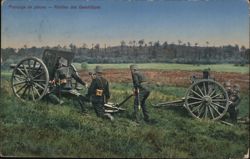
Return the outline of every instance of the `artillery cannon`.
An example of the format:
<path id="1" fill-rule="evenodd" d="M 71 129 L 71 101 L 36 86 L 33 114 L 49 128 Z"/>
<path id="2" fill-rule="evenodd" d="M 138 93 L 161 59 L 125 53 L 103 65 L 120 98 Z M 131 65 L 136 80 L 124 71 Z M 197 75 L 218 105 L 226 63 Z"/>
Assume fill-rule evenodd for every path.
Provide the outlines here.
<path id="1" fill-rule="evenodd" d="M 24 101 L 30 100 L 31 101 L 38 101 L 42 99 L 49 91 L 56 86 L 51 82 L 54 80 L 55 76 L 56 67 L 58 59 L 62 57 L 65 59 L 64 67 L 68 68 L 70 72 L 78 73 L 76 69 L 72 63 L 74 57 L 74 53 L 66 51 L 63 51 L 47 49 L 43 52 L 42 60 L 36 57 L 27 57 L 22 60 L 17 64 L 11 64 L 10 66 L 13 70 L 11 78 L 11 87 L 15 96 Z M 67 94 L 78 95 L 74 93 L 78 91 L 71 91 L 78 87 L 78 83 L 74 81 L 74 78 L 69 78 L 70 84 L 71 82 L 72 89 L 67 92 Z"/>
<path id="2" fill-rule="evenodd" d="M 11 64 L 10 66 L 13 70 L 11 78 L 11 87 L 15 96 L 19 99 L 23 101 L 32 101 L 36 102 L 44 98 L 51 93 L 51 91 L 57 87 L 53 82 L 55 78 L 55 74 L 57 67 L 57 63 L 60 57 L 64 59 L 63 63 L 63 67 L 67 67 L 69 74 L 73 73 L 78 74 L 78 73 L 75 67 L 72 63 L 75 54 L 72 52 L 62 50 L 58 50 L 46 49 L 43 53 L 42 59 L 35 57 L 27 57 L 22 60 L 17 64 Z M 60 97 L 62 96 L 73 99 L 73 103 L 77 108 L 83 109 L 84 101 L 85 103 L 85 98 L 79 92 L 80 89 L 79 84 L 74 78 L 71 77 L 66 79 L 71 85 L 70 89 L 64 90 L 59 90 L 59 93 L 56 95 Z M 116 112 L 124 110 L 124 109 L 117 107 L 123 103 L 117 104 L 111 103 L 105 104 L 105 109 L 107 108 L 106 112 Z"/>
<path id="3" fill-rule="evenodd" d="M 161 103 L 156 104 L 152 105 L 156 108 L 163 107 L 185 107 L 190 114 L 195 118 L 202 119 L 220 120 L 227 112 L 229 106 L 231 102 L 229 100 L 228 94 L 224 87 L 213 79 L 196 78 L 192 78 L 192 84 L 187 90 L 185 96 L 179 100 Z"/>

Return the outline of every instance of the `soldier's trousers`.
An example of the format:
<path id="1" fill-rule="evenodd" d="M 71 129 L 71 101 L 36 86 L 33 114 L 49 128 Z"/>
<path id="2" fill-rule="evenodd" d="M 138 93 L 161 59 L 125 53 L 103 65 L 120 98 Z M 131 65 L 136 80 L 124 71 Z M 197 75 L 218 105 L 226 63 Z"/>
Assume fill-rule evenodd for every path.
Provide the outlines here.
<path id="1" fill-rule="evenodd" d="M 139 103 L 140 105 L 141 106 L 144 117 L 144 120 L 148 120 L 149 119 L 149 115 L 146 107 L 146 101 L 150 93 L 148 90 L 140 90 L 139 96 L 139 100 L 137 95 L 136 97 L 135 95 L 134 104 L 134 114 L 137 121 L 138 119 L 138 115 Z"/>
<path id="2" fill-rule="evenodd" d="M 239 112 L 240 111 L 233 106 L 230 106 L 229 104 L 228 112 L 230 116 L 230 119 L 235 122 L 237 121 L 237 117 Z"/>
<path id="3" fill-rule="evenodd" d="M 95 112 L 98 117 L 103 117 L 105 113 L 104 104 L 104 97 L 102 97 L 92 96 L 92 104 L 94 108 Z"/>

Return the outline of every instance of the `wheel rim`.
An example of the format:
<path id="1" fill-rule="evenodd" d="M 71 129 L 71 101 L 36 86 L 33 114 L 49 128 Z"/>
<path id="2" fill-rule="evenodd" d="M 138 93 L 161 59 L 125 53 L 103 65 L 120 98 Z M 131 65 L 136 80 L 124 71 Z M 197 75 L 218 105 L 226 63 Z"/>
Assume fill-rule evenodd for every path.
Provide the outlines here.
<path id="1" fill-rule="evenodd" d="M 208 119 L 217 120 L 223 117 L 227 111 L 229 103 L 228 95 L 226 91 L 223 87 L 222 85 L 215 81 L 211 80 L 200 80 L 189 87 L 185 98 L 185 106 L 193 117 L 203 119 Z"/>
<path id="2" fill-rule="evenodd" d="M 24 101 L 29 100 L 33 101 L 37 101 L 41 99 L 47 92 L 48 83 L 49 79 L 48 71 L 45 65 L 40 59 L 33 57 L 29 58 L 27 58 L 23 60 L 18 63 L 13 71 L 11 79 L 11 86 L 14 93 L 17 97 Z"/>

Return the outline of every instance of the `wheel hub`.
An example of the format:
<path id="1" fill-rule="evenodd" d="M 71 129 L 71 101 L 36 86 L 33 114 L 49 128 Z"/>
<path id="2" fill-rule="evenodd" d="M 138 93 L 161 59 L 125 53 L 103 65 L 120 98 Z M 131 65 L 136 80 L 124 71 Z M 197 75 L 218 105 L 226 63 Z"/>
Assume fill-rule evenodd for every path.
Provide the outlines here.
<path id="1" fill-rule="evenodd" d="M 202 99 L 204 103 L 209 104 L 212 102 L 212 98 L 209 96 L 204 96 Z"/>
<path id="2" fill-rule="evenodd" d="M 33 82 L 32 78 L 28 77 L 26 78 L 26 82 L 28 85 L 32 85 L 33 83 Z"/>

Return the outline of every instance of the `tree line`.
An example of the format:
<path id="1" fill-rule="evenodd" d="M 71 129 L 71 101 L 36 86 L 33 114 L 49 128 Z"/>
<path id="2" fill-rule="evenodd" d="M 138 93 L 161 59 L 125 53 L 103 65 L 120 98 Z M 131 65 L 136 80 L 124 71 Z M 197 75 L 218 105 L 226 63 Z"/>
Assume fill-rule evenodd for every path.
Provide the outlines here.
<path id="1" fill-rule="evenodd" d="M 21 59 L 25 57 L 34 56 L 41 58 L 44 49 L 52 49 L 67 50 L 75 53 L 76 54 L 74 62 L 101 63 L 131 63 L 135 62 L 146 63 L 154 62 L 175 63 L 198 64 L 210 64 L 225 63 L 244 64 L 249 63 L 249 50 L 243 46 L 239 47 L 238 45 L 229 45 L 216 47 L 214 46 L 209 46 L 209 42 L 206 42 L 206 46 L 201 46 L 197 43 L 191 46 L 190 42 L 184 43 L 180 40 L 178 40 L 178 44 L 173 43 L 169 44 L 167 42 L 161 43 L 158 41 L 155 42 L 151 41 L 147 43 L 143 40 L 126 42 L 122 40 L 119 46 L 107 46 L 105 43 L 104 47 L 100 47 L 100 44 L 93 44 L 89 47 L 84 42 L 81 46 L 77 46 L 71 43 L 71 44 L 67 46 L 63 46 L 59 45 L 52 47 L 47 46 L 45 47 L 36 47 L 34 46 L 29 48 L 25 45 L 21 48 L 17 49 L 13 48 L 1 48 L 1 59 L 2 65 L 6 65 L 12 63 L 17 63 Z"/>

